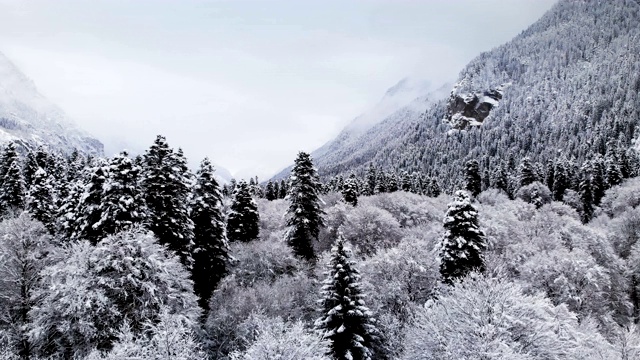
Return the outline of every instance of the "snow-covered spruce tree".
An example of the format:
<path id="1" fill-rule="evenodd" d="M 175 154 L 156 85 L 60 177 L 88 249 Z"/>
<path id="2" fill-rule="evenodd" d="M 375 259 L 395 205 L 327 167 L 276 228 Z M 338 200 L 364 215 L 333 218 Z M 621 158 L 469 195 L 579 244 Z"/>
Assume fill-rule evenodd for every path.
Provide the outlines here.
<path id="1" fill-rule="evenodd" d="M 112 158 L 108 167 L 109 177 L 104 184 L 99 208 L 100 218 L 96 223 L 92 224 L 93 229 L 98 233 L 101 238 L 129 229 L 138 224 L 142 224 L 146 217 L 146 209 L 139 183 L 140 168 L 134 165 L 126 152 L 122 153 Z"/>
<path id="2" fill-rule="evenodd" d="M 479 165 L 477 160 L 471 160 L 466 163 L 465 170 L 465 189 L 470 192 L 473 197 L 477 196 L 481 192 L 482 182 L 480 174 Z"/>
<path id="3" fill-rule="evenodd" d="M 350 258 L 350 250 L 344 246 L 344 241 L 339 237 L 332 249 L 330 263 L 322 289 L 321 308 L 322 315 L 315 323 L 317 329 L 323 333 L 325 338 L 330 341 L 330 355 L 337 360 L 362 360 L 375 358 L 374 348 L 380 340 L 380 334 L 370 311 L 365 305 L 364 296 L 359 283 L 360 275 Z"/>
<path id="4" fill-rule="evenodd" d="M 31 151 L 29 151 L 26 156 L 24 162 L 22 171 L 27 187 L 31 187 L 33 176 L 40 166 L 37 164 L 35 153 Z"/>
<path id="5" fill-rule="evenodd" d="M 553 193 L 554 200 L 558 201 L 562 201 L 565 191 L 570 188 L 570 178 L 567 167 L 568 167 L 568 163 L 566 159 L 562 158 L 557 161 L 555 165 L 554 178 L 553 188 L 551 189 Z"/>
<path id="6" fill-rule="evenodd" d="M 590 163 L 586 162 L 584 163 L 580 171 L 581 175 L 579 186 L 579 193 L 582 205 L 580 210 L 581 219 L 584 224 L 590 221 L 593 215 L 594 209 L 594 198 L 593 169 Z"/>
<path id="7" fill-rule="evenodd" d="M 498 164 L 493 173 L 492 179 L 491 184 L 492 182 L 492 187 L 503 191 L 507 194 L 509 194 L 509 180 L 507 171 L 505 165 L 502 163 Z"/>
<path id="8" fill-rule="evenodd" d="M 276 199 L 277 198 L 276 194 L 276 190 L 274 188 L 274 183 L 270 180 L 269 180 L 266 186 L 265 191 L 265 198 L 270 201 L 272 201 Z"/>
<path id="9" fill-rule="evenodd" d="M 441 193 L 441 189 L 439 184 L 436 178 L 431 178 L 429 181 L 427 195 L 431 197 L 438 197 Z"/>
<path id="10" fill-rule="evenodd" d="M 622 183 L 623 177 L 622 173 L 619 166 L 613 158 L 606 158 L 606 180 L 609 186 L 613 187 Z"/>
<path id="11" fill-rule="evenodd" d="M 520 164 L 518 170 L 518 175 L 519 187 L 527 186 L 537 180 L 536 172 L 533 165 L 528 157 L 525 157 Z"/>
<path id="12" fill-rule="evenodd" d="M 32 184 L 26 199 L 26 210 L 37 220 L 44 224 L 51 234 L 55 233 L 56 226 L 54 218 L 55 210 L 55 205 L 53 195 L 52 177 L 48 176 L 44 169 L 40 168 L 33 174 Z"/>
<path id="13" fill-rule="evenodd" d="M 323 211 L 320 207 L 320 200 L 318 195 L 321 185 L 319 182 L 317 172 L 313 165 L 312 160 L 310 155 L 304 152 L 299 152 L 290 176 L 290 186 L 287 197 L 290 203 L 287 213 L 287 223 L 288 229 L 285 235 L 286 242 L 292 249 L 295 255 L 307 260 L 312 260 L 316 258 L 312 242 L 318 237 L 320 227 L 324 226 Z"/>
<path id="14" fill-rule="evenodd" d="M 248 242 L 258 238 L 259 234 L 259 215 L 256 203 L 251 194 L 249 186 L 246 181 L 242 180 L 236 185 L 234 192 L 232 204 L 231 204 L 227 222 L 227 236 L 230 241 L 235 241 Z"/>
<path id="15" fill-rule="evenodd" d="M 483 252 L 486 247 L 484 234 L 479 228 L 478 224 L 477 211 L 471 203 L 469 196 L 465 191 L 457 191 L 454 196 L 453 202 L 448 205 L 448 209 L 443 222 L 445 230 L 442 240 L 440 252 L 440 261 L 441 259 L 440 271 L 444 283 L 451 284 L 456 280 L 465 277 L 470 271 L 483 271 L 484 267 L 484 261 Z"/>
<path id="16" fill-rule="evenodd" d="M 342 189 L 342 194 L 344 202 L 353 206 L 357 206 L 358 200 L 358 192 L 356 179 L 354 174 L 351 174 L 349 178 L 344 182 Z"/>
<path id="17" fill-rule="evenodd" d="M 364 195 L 374 195 L 376 190 L 377 182 L 377 171 L 373 163 L 370 163 L 366 174 L 366 184 L 365 188 Z"/>
<path id="18" fill-rule="evenodd" d="M 25 192 L 25 186 L 19 162 L 17 158 L 10 163 L 10 164 L 0 186 L 0 210 L 2 210 L 2 215 L 6 217 L 9 214 L 13 212 L 22 210 L 24 208 Z"/>
<path id="19" fill-rule="evenodd" d="M 185 265 L 190 267 L 192 261 L 191 254 L 193 243 L 193 223 L 189 217 L 188 210 L 188 198 L 190 193 L 191 181 L 190 174 L 186 166 L 186 162 L 181 151 L 175 152 L 167 143 L 165 137 L 159 135 L 149 149 L 145 152 L 143 160 L 143 173 L 141 182 L 148 211 L 147 226 L 157 237 L 159 242 L 178 254 Z"/>
<path id="20" fill-rule="evenodd" d="M 225 230 L 224 218 L 222 212 L 222 196 L 220 187 L 214 175 L 214 169 L 209 159 L 205 158 L 201 163 L 196 175 L 196 183 L 193 192 L 190 215 L 194 225 L 194 247 L 193 256 L 194 264 L 191 270 L 195 293 L 199 298 L 199 305 L 206 311 L 208 310 L 209 298 L 221 279 L 227 272 L 227 263 L 229 259 L 229 250 Z"/>
<path id="21" fill-rule="evenodd" d="M 93 165 L 87 169 L 87 179 L 81 191 L 78 202 L 74 209 L 68 209 L 64 203 L 61 209 L 69 210 L 63 214 L 59 214 L 62 222 L 62 226 L 73 240 L 84 239 L 96 244 L 102 237 L 102 233 L 92 226 L 101 220 L 101 213 L 100 209 L 102 202 L 103 188 L 109 177 L 108 167 L 106 163 L 103 159 L 96 159 Z"/>

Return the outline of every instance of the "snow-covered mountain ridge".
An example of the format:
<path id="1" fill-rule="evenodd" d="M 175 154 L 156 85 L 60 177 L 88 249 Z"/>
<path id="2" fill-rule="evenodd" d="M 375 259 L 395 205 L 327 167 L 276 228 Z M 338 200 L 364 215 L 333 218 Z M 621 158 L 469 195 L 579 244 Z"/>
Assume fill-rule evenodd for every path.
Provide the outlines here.
<path id="1" fill-rule="evenodd" d="M 27 148 L 32 148 L 40 144 L 45 145 L 68 154 L 75 149 L 88 154 L 103 154 L 103 144 L 98 140 L 79 128 L 67 117 L 61 109 L 42 96 L 37 90 L 33 82 L 24 75 L 6 56 L 0 53 L 0 143 L 15 141 Z"/>
<path id="2" fill-rule="evenodd" d="M 640 2 L 633 0 L 606 1 L 588 0 L 561 0 L 541 18 L 508 43 L 481 54 L 462 69 L 450 95 L 435 98 L 431 102 L 415 103 L 417 108 L 403 108 L 367 130 L 354 142 L 348 142 L 346 146 L 326 146 L 313 153 L 322 178 L 340 174 L 347 175 L 352 172 L 363 174 L 369 163 L 389 171 L 418 171 L 436 176 L 445 188 L 451 189 L 460 184 L 463 165 L 469 160 L 477 159 L 483 169 L 493 169 L 498 162 L 506 161 L 510 164 L 517 164 L 519 159 L 529 156 L 533 162 L 544 163 L 562 156 L 580 162 L 599 154 L 604 156 L 609 149 L 631 147 L 638 136 L 637 129 L 640 115 Z M 342 134 L 332 144 L 344 143 Z"/>

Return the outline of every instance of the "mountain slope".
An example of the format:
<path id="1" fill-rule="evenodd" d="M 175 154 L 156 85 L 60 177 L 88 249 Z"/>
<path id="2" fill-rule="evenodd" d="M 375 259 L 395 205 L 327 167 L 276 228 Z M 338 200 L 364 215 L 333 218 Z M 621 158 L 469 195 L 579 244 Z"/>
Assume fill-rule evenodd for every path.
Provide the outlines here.
<path id="1" fill-rule="evenodd" d="M 325 177 L 353 171 L 361 173 L 368 162 L 390 170 L 395 169 L 416 170 L 437 175 L 447 188 L 455 187 L 460 180 L 461 164 L 472 158 L 480 159 L 483 168 L 492 168 L 498 161 L 508 159 L 511 166 L 525 155 L 540 163 L 563 155 L 580 161 L 613 148 L 627 148 L 633 143 L 640 114 L 640 3 L 634 0 L 606 1 L 564 0 L 557 4 L 538 21 L 511 41 L 479 56 L 463 69 L 450 97 L 425 107 L 426 111 L 407 113 L 392 124 L 385 121 L 368 130 L 357 148 L 350 152 L 327 152 L 318 157 L 319 173 Z"/>
<path id="2" fill-rule="evenodd" d="M 353 120 L 344 128 L 336 138 L 330 141 L 312 153 L 315 165 L 323 169 L 341 169 L 336 171 L 341 172 L 341 170 L 342 159 L 353 159 L 359 163 L 367 161 L 374 155 L 373 150 L 365 145 L 374 138 L 378 138 L 380 134 L 391 131 L 406 120 L 419 117 L 429 105 L 433 103 L 434 99 L 444 98 L 449 92 L 451 84 L 435 85 L 427 81 L 410 78 L 405 78 L 387 90 L 384 96 L 374 107 Z M 273 178 L 279 179 L 288 176 L 292 167 L 287 167 Z"/>
<path id="3" fill-rule="evenodd" d="M 81 130 L 66 117 L 62 110 L 50 102 L 39 93 L 32 82 L 13 64 L 0 52 L 0 142 L 4 143 L 9 141 L 14 140 L 26 147 L 33 147 L 37 144 L 43 144 L 66 153 L 70 152 L 75 148 L 82 152 L 89 154 L 100 154 L 104 151 L 102 143 Z"/>

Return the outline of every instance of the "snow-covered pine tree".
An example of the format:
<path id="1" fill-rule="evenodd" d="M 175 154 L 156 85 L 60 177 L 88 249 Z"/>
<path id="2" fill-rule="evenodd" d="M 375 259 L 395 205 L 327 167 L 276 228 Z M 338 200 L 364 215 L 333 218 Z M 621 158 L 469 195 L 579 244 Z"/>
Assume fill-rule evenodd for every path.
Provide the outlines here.
<path id="1" fill-rule="evenodd" d="M 26 210 L 37 220 L 44 224 L 50 234 L 54 234 L 56 227 L 54 216 L 55 212 L 55 205 L 53 195 L 53 179 L 41 168 L 39 168 L 33 175 L 32 185 L 26 198 Z"/>
<path id="2" fill-rule="evenodd" d="M 370 163 L 366 174 L 366 185 L 364 195 L 371 195 L 375 194 L 377 183 L 377 171 L 373 163 Z"/>
<path id="3" fill-rule="evenodd" d="M 581 178 L 579 186 L 579 190 L 580 198 L 582 203 L 582 207 L 580 213 L 582 222 L 586 223 L 590 221 L 593 215 L 594 209 L 594 199 L 593 168 L 589 162 L 585 162 L 582 167 L 580 172 L 581 174 Z"/>
<path id="4" fill-rule="evenodd" d="M 164 136 L 159 135 L 151 146 L 145 153 L 143 159 L 143 173 L 141 182 L 148 211 L 147 226 L 156 236 L 159 242 L 178 254 L 185 266 L 190 267 L 192 262 L 191 253 L 193 245 L 194 227 L 188 213 L 188 198 L 190 193 L 191 183 L 190 175 L 186 166 L 186 161 L 181 151 L 175 152 L 169 146 Z"/>
<path id="5" fill-rule="evenodd" d="M 146 209 L 139 184 L 140 168 L 134 165 L 126 152 L 122 152 L 111 159 L 108 169 L 109 177 L 104 185 L 99 208 L 100 218 L 97 222 L 92 225 L 93 229 L 98 233 L 99 238 L 104 238 L 122 231 L 131 229 L 133 226 L 142 224 L 146 217 Z"/>
<path id="6" fill-rule="evenodd" d="M 350 258 L 350 250 L 344 246 L 344 242 L 340 237 L 332 248 L 331 258 L 322 288 L 321 309 L 322 315 L 315 323 L 317 329 L 323 333 L 324 337 L 330 341 L 330 355 L 337 360 L 366 360 L 375 358 L 374 349 L 381 338 L 371 312 L 366 306 L 363 293 L 360 286 L 360 275 L 353 262 Z"/>
<path id="7" fill-rule="evenodd" d="M 545 185 L 551 190 L 553 189 L 555 178 L 555 166 L 553 160 L 549 159 L 547 162 L 545 176 Z"/>
<path id="8" fill-rule="evenodd" d="M 9 169 L 9 168 L 14 161 L 19 159 L 17 151 L 15 142 L 10 142 L 2 148 L 2 152 L 0 155 L 0 183 L 2 182 Z"/>
<path id="9" fill-rule="evenodd" d="M 400 186 L 401 190 L 407 192 L 411 192 L 412 188 L 412 180 L 410 174 L 406 171 L 402 171 L 400 178 L 401 178 L 400 182 Z"/>
<path id="10" fill-rule="evenodd" d="M 35 152 L 29 151 L 26 156 L 24 162 L 23 168 L 22 170 L 25 181 L 26 186 L 29 187 L 31 186 L 34 174 L 40 167 L 37 162 Z"/>
<path id="11" fill-rule="evenodd" d="M 25 192 L 25 185 L 19 161 L 16 154 L 16 157 L 9 165 L 0 186 L 0 207 L 3 216 L 7 216 L 7 214 L 17 210 L 21 210 L 24 208 Z"/>
<path id="12" fill-rule="evenodd" d="M 482 184 L 482 180 L 480 175 L 479 164 L 477 160 L 471 160 L 466 163 L 465 170 L 465 185 L 466 190 L 470 192 L 473 197 L 477 196 L 481 191 Z"/>
<path id="13" fill-rule="evenodd" d="M 230 209 L 227 222 L 227 234 L 229 241 L 235 241 L 248 242 L 258 238 L 259 234 L 259 215 L 256 203 L 251 195 L 250 188 L 246 181 L 242 180 L 236 185 L 233 196 L 233 200 Z"/>
<path id="14" fill-rule="evenodd" d="M 570 179 L 567 167 L 567 159 L 561 158 L 555 163 L 554 180 L 553 187 L 552 191 L 554 200 L 559 201 L 563 201 L 563 196 L 565 191 L 570 188 Z"/>
<path id="15" fill-rule="evenodd" d="M 351 174 L 344 183 L 342 189 L 342 194 L 344 202 L 353 206 L 357 206 L 358 200 L 358 195 L 357 184 L 356 179 L 354 174 Z"/>
<path id="16" fill-rule="evenodd" d="M 521 187 L 529 185 L 537 180 L 536 172 L 532 163 L 529 157 L 525 157 L 522 161 L 518 169 L 518 175 L 519 187 Z"/>
<path id="17" fill-rule="evenodd" d="M 274 200 L 275 200 L 280 198 L 280 186 L 278 181 L 274 181 L 273 184 L 273 188 Z"/>
<path id="18" fill-rule="evenodd" d="M 199 304 L 207 313 L 209 305 L 209 299 L 221 279 L 227 272 L 227 263 L 230 258 L 228 244 L 225 231 L 224 218 L 222 212 L 222 194 L 218 183 L 214 175 L 214 169 L 209 159 L 205 158 L 201 163 L 196 175 L 196 182 L 193 192 L 190 215 L 194 225 L 194 246 L 193 257 L 194 263 L 191 271 L 194 284 L 194 290 L 199 299 Z"/>
<path id="19" fill-rule="evenodd" d="M 492 181 L 492 187 L 503 191 L 507 194 L 509 194 L 509 179 L 506 167 L 503 163 L 498 164 L 493 173 Z"/>
<path id="20" fill-rule="evenodd" d="M 445 230 L 442 240 L 440 251 L 440 272 L 444 283 L 451 284 L 456 280 L 465 277 L 470 271 L 483 271 L 484 267 L 484 259 L 483 252 L 486 247 L 485 237 L 483 231 L 479 228 L 477 215 L 477 211 L 471 203 L 469 196 L 465 191 L 457 191 L 454 196 L 453 202 L 448 205 L 448 209 L 443 222 Z"/>
<path id="21" fill-rule="evenodd" d="M 605 163 L 606 165 L 606 180 L 609 186 L 612 187 L 620 184 L 623 180 L 623 176 L 619 166 L 612 157 L 607 158 Z"/>
<path id="22" fill-rule="evenodd" d="M 270 180 L 269 180 L 266 186 L 265 193 L 265 198 L 270 201 L 272 201 L 276 199 L 276 193 L 274 187 L 274 183 Z"/>
<path id="23" fill-rule="evenodd" d="M 321 184 L 319 182 L 317 172 L 314 166 L 310 155 L 304 152 L 299 152 L 290 176 L 290 186 L 287 197 L 290 203 L 287 213 L 287 223 L 288 229 L 285 235 L 286 242 L 292 248 L 295 255 L 307 260 L 312 260 L 316 257 L 312 242 L 318 237 L 320 227 L 324 226 L 323 210 L 320 207 L 320 200 L 318 195 Z"/>
<path id="24" fill-rule="evenodd" d="M 101 232 L 94 229 L 93 225 L 100 221 L 101 217 L 101 208 L 103 192 L 103 188 L 109 177 L 108 167 L 104 159 L 96 159 L 91 167 L 87 169 L 88 175 L 77 204 L 74 210 L 69 209 L 63 214 L 59 214 L 64 216 L 62 226 L 66 228 L 68 233 L 71 234 L 70 238 L 76 240 L 81 239 L 85 239 L 95 244 L 103 238 Z M 61 209 L 66 209 L 64 203 Z"/>
<path id="25" fill-rule="evenodd" d="M 439 184 L 436 178 L 434 177 L 430 179 L 428 187 L 428 196 L 434 197 L 438 197 L 441 193 L 441 189 Z"/>
<path id="26" fill-rule="evenodd" d="M 281 199 L 287 198 L 286 197 L 286 195 L 288 191 L 288 185 L 284 179 L 283 178 L 280 182 L 279 190 L 279 194 L 278 198 Z"/>

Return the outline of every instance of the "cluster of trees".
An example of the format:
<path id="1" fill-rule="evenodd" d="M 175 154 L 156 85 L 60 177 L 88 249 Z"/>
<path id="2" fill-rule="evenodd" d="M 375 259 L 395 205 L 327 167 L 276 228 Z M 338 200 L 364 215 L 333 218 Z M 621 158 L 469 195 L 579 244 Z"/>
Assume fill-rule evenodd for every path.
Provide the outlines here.
<path id="1" fill-rule="evenodd" d="M 471 161 L 465 168 L 466 190 L 432 196 L 408 191 L 357 193 L 353 202 L 346 185 L 339 191 L 325 191 L 308 153 L 299 153 L 287 185 L 290 191 L 285 199 L 268 200 L 252 193 L 250 182 L 238 181 L 226 198 L 206 158 L 192 175 L 181 152 L 172 150 L 160 136 L 143 156 L 131 159 L 124 153 L 109 159 L 84 159 L 77 154 L 68 159 L 41 150 L 21 158 L 12 144 L 3 150 L 2 164 L 19 169 L 2 183 L 8 194 L 23 194 L 2 197 L 4 219 L 0 225 L 0 359 L 56 358 L 101 359 L 141 358 L 215 359 L 271 359 L 275 357 L 329 359 L 569 358 L 632 358 L 640 356 L 640 336 L 634 326 L 640 312 L 637 282 L 639 180 L 620 171 L 619 183 L 611 182 L 621 162 L 603 158 L 605 186 L 586 224 L 582 207 L 575 208 L 566 189 L 560 203 L 552 190 L 562 181 L 575 182 L 569 170 L 549 183 L 544 168 L 525 158 L 517 167 L 518 189 L 500 188 L 501 181 L 487 180 L 478 163 Z M 31 171 L 27 163 L 37 158 L 48 159 Z M 559 160 L 553 168 L 555 176 L 565 164 Z M 600 167 L 595 161 L 582 166 Z M 473 307 L 480 300 L 486 307 Z"/>

